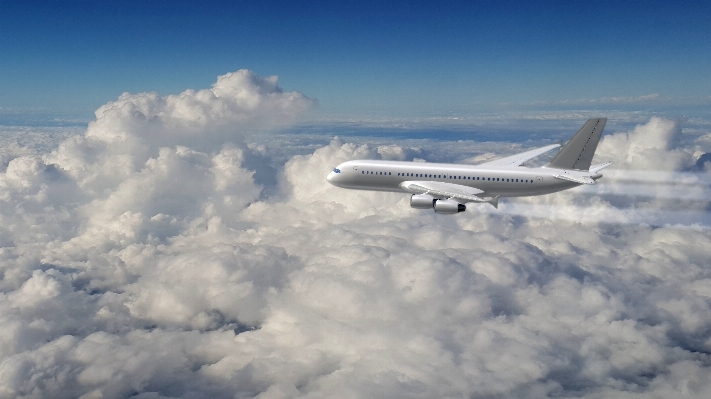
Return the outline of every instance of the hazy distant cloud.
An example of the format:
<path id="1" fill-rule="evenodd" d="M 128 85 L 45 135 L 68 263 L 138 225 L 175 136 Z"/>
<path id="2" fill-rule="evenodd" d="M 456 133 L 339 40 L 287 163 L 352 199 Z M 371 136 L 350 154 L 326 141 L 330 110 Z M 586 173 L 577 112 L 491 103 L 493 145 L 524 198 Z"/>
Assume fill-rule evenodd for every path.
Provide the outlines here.
<path id="1" fill-rule="evenodd" d="M 567 99 L 558 101 L 539 101 L 532 104 L 534 105 L 592 105 L 596 104 L 603 105 L 622 104 L 626 104 L 657 101 L 661 99 L 660 95 L 657 92 L 645 95 L 637 96 L 618 96 L 594 98 Z"/>
<path id="2" fill-rule="evenodd" d="M 661 97 L 656 92 L 651 94 L 633 97 L 605 97 L 595 100 L 590 100 L 591 102 L 608 103 L 630 103 L 652 101 L 657 100 Z"/>
<path id="3" fill-rule="evenodd" d="M 565 100 L 560 103 L 564 104 L 568 103 L 571 104 L 607 104 L 628 103 L 632 103 L 645 102 L 659 100 L 660 98 L 659 94 L 655 93 L 651 94 L 633 97 L 626 96 L 610 97 L 604 97 L 592 99 Z"/>
<path id="4" fill-rule="evenodd" d="M 38 155 L 18 147 L 0 155 L 5 166 L 0 172 L 0 356 L 0 397 L 59 398 L 137 397 L 142 398 L 436 397 L 669 396 L 707 397 L 711 393 L 709 349 L 711 229 L 625 224 L 625 210 L 661 203 L 624 195 L 605 197 L 569 192 L 529 199 L 503 200 L 500 212 L 486 205 L 470 205 L 466 213 L 453 217 L 408 208 L 408 195 L 337 189 L 324 180 L 330 168 L 348 159 L 479 158 L 501 146 L 503 152 L 520 150 L 520 144 L 481 143 L 473 155 L 467 143 L 453 143 L 439 153 L 425 147 L 358 144 L 337 140 L 270 170 L 268 145 L 243 143 L 242 132 L 290 123 L 312 104 L 304 95 L 278 90 L 275 78 L 260 79 L 246 70 L 220 77 L 213 88 L 164 97 L 153 94 L 125 95 L 101 108 L 84 135 L 67 138 L 54 152 Z M 704 139 L 685 146 L 679 122 L 656 118 L 627 132 L 615 132 L 601 141 L 598 160 L 615 160 L 620 170 L 681 172 L 711 150 Z M 268 191 L 254 179 L 267 173 L 275 174 Z"/>

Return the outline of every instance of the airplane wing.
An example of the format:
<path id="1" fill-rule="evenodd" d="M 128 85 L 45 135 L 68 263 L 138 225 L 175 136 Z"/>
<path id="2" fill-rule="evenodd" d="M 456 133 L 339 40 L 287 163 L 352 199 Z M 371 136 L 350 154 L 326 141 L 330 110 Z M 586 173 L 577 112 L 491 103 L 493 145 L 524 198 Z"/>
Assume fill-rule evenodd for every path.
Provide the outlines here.
<path id="1" fill-rule="evenodd" d="M 402 189 L 408 192 L 416 194 L 427 194 L 434 197 L 445 198 L 450 198 L 462 203 L 470 202 L 489 203 L 498 209 L 498 200 L 500 196 L 496 196 L 491 198 L 483 198 L 478 195 L 484 193 L 484 191 L 474 188 L 462 185 L 444 182 L 426 181 L 404 181 L 399 185 Z"/>
<path id="2" fill-rule="evenodd" d="M 519 166 L 525 162 L 540 155 L 553 149 L 561 147 L 561 144 L 555 144 L 536 149 L 499 159 L 481 164 L 479 165 L 506 166 Z"/>

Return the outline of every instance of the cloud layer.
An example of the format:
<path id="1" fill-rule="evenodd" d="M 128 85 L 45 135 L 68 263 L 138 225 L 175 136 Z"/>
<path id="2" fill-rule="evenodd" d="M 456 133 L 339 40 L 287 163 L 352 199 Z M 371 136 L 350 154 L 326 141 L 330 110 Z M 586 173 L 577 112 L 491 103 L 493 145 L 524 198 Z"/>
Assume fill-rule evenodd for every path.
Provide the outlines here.
<path id="1" fill-rule="evenodd" d="M 84 135 L 67 138 L 54 152 L 37 155 L 18 149 L 5 151 L 0 179 L 0 359 L 0 397 L 110 398 L 115 397 L 159 398 L 480 397 L 660 397 L 681 396 L 704 398 L 711 395 L 711 301 L 711 231 L 704 227 L 655 226 L 622 219 L 628 209 L 664 207 L 657 195 L 642 200 L 622 192 L 600 195 L 572 191 L 538 198 L 502 201 L 502 212 L 473 204 L 466 213 L 452 218 L 409 208 L 405 194 L 345 191 L 328 185 L 323 177 L 334 164 L 353 158 L 409 159 L 426 156 L 420 148 L 366 145 L 337 141 L 273 167 L 266 146 L 247 142 L 242 135 L 289 124 L 313 103 L 298 92 L 284 93 L 273 78 L 262 79 L 245 70 L 220 77 L 211 90 L 187 91 L 178 96 L 125 95 L 101 108 Z M 615 159 L 620 171 L 686 173 L 710 150 L 703 138 L 683 147 L 679 122 L 655 119 L 633 130 L 606 136 L 599 148 L 600 160 Z"/>

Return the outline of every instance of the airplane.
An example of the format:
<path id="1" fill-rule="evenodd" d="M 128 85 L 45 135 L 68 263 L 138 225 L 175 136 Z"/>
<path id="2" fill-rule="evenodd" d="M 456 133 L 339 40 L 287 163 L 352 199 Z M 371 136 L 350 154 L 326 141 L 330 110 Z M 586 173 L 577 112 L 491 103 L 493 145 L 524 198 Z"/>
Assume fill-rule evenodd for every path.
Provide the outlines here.
<path id="1" fill-rule="evenodd" d="M 477 165 L 369 160 L 355 160 L 341 163 L 328 174 L 327 181 L 334 186 L 350 189 L 410 193 L 410 207 L 417 209 L 433 209 L 436 214 L 455 214 L 465 211 L 467 203 L 488 203 L 498 209 L 498 198 L 542 195 L 565 190 L 582 185 L 592 185 L 603 176 L 599 172 L 613 162 L 591 165 L 593 157 L 607 120 L 606 118 L 594 118 L 588 120 L 583 126 L 565 145 L 554 144 Z M 521 166 L 527 161 L 556 148 L 561 148 L 548 164 L 537 168 Z"/>

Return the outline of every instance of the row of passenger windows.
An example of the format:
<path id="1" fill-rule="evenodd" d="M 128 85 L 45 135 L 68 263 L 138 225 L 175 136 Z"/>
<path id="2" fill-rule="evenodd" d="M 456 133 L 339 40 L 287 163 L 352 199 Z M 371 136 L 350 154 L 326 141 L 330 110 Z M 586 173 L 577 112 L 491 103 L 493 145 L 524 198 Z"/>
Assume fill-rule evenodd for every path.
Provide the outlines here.
<path id="1" fill-rule="evenodd" d="M 533 183 L 533 180 L 529 179 L 510 179 L 485 177 L 475 176 L 476 177 L 468 176 L 451 176 L 447 177 L 447 175 L 420 174 L 414 173 L 397 173 L 397 176 L 410 177 L 432 178 L 443 179 L 441 178 L 452 180 L 470 180 L 493 181 L 507 182 L 526 183 Z M 390 172 L 382 172 L 366 171 L 362 171 L 362 174 L 367 174 L 384 175 L 388 176 L 393 174 Z"/>

